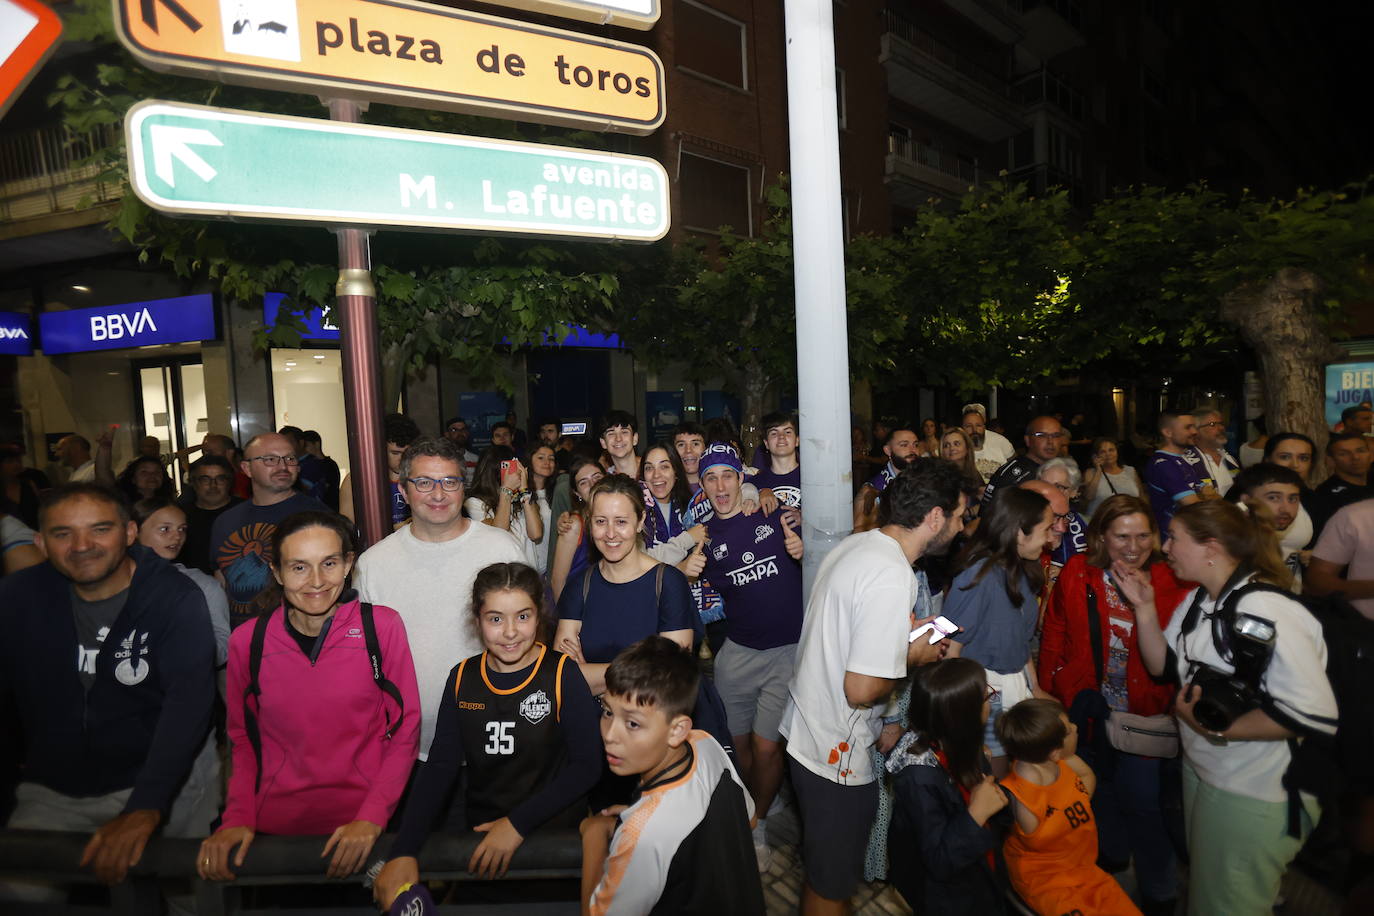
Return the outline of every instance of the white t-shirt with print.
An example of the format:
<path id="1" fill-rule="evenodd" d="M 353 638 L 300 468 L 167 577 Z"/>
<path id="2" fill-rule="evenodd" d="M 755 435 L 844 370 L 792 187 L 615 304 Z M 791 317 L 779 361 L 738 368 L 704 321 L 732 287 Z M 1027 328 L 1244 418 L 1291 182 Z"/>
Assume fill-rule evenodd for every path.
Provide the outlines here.
<path id="1" fill-rule="evenodd" d="M 992 430 L 986 430 L 983 448 L 974 451 L 975 467 L 986 483 L 999 467 L 1016 456 L 1016 452 L 1010 441 L 1004 436 Z"/>
<path id="2" fill-rule="evenodd" d="M 1276 629 L 1275 650 L 1260 685 L 1281 712 L 1313 730 L 1334 735 L 1337 705 L 1325 672 L 1327 655 L 1319 622 L 1297 601 L 1275 592 L 1255 592 L 1242 598 L 1236 611 L 1271 621 Z M 1217 744 L 1182 723 L 1179 728 L 1185 757 L 1206 784 L 1246 797 L 1278 803 L 1288 800 L 1281 781 L 1291 759 L 1288 744 L 1282 740 L 1233 741 Z M 1196 625 L 1185 639 L 1182 634 L 1183 623 L 1197 593 L 1196 589 L 1185 598 L 1163 632 L 1167 643 L 1176 652 L 1179 681 L 1186 686 L 1191 680 L 1195 662 L 1229 673 L 1235 669 L 1221 658 L 1213 643 L 1211 616 L 1219 605 L 1204 593 Z"/>
<path id="3" fill-rule="evenodd" d="M 807 607 L 787 703 L 780 729 L 788 739 L 787 753 L 812 772 L 841 785 L 860 786 L 875 780 L 869 750 L 881 727 L 882 708 L 853 709 L 844 694 L 845 671 L 881 678 L 905 678 L 910 616 L 918 594 L 918 581 L 898 542 L 877 529 L 847 537 L 826 558 L 817 575 Z"/>

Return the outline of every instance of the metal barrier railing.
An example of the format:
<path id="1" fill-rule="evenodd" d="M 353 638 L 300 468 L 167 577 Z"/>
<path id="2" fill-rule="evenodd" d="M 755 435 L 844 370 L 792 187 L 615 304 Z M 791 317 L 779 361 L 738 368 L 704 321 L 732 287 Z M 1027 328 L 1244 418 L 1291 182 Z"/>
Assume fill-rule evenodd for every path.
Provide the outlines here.
<path id="1" fill-rule="evenodd" d="M 977 160 L 971 161 L 921 143 L 902 133 L 889 133 L 888 142 L 888 151 L 899 158 L 911 162 L 927 166 L 968 184 L 977 184 L 979 180 L 979 169 Z"/>
<path id="2" fill-rule="evenodd" d="M 154 838 L 148 845 L 138 866 L 131 870 L 125 883 L 112 891 L 110 912 L 117 916 L 140 916 L 159 911 L 162 884 L 191 881 L 198 916 L 227 916 L 244 913 L 242 890 L 256 886 L 358 883 L 358 903 L 361 908 L 370 904 L 370 892 L 361 887 L 362 875 L 342 881 L 325 877 L 325 865 L 319 854 L 326 837 L 291 837 L 258 835 L 233 883 L 206 882 L 198 878 L 194 868 L 201 839 Z M 19 877 L 62 884 L 89 884 L 95 882 L 94 874 L 77 866 L 90 834 L 25 830 L 0 830 L 0 880 Z M 574 878 L 580 876 L 582 849 L 578 831 L 565 829 L 532 833 L 514 853 L 506 876 L 501 881 Z M 459 835 L 432 834 L 421 851 L 421 875 L 424 880 L 475 881 L 466 868 L 481 836 L 471 833 Z M 380 836 L 374 849 L 383 853 L 391 846 L 392 835 Z"/>
<path id="3" fill-rule="evenodd" d="M 119 125 L 103 125 L 84 132 L 74 131 L 64 125 L 51 126 L 0 134 L 0 219 L 12 221 L 76 209 L 84 197 L 99 203 L 117 198 L 120 192 L 119 185 L 99 180 L 105 166 L 92 158 L 96 153 L 114 146 L 120 141 Z"/>
<path id="4" fill-rule="evenodd" d="M 886 7 L 883 11 L 883 29 L 927 55 L 976 82 L 986 89 L 1000 96 L 1006 96 L 1010 93 L 1007 79 L 975 61 L 970 57 L 917 26 L 901 12 Z"/>

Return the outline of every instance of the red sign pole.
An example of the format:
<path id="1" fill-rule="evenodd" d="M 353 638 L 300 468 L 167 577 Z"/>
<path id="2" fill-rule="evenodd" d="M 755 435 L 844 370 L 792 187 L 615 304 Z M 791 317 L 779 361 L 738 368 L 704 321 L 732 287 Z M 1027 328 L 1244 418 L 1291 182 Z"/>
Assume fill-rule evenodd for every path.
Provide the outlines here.
<path id="1" fill-rule="evenodd" d="M 344 399 L 349 435 L 350 478 L 353 489 L 355 521 L 362 533 L 362 548 L 373 545 L 391 532 L 390 500 L 385 483 L 388 473 L 384 461 L 380 357 L 375 306 L 375 289 L 370 270 L 370 246 L 366 230 L 348 228 L 337 230 L 340 273 L 336 286 L 336 306 L 340 314 Z M 360 105 L 350 100 L 329 100 L 331 120 L 355 123 L 360 121 Z"/>

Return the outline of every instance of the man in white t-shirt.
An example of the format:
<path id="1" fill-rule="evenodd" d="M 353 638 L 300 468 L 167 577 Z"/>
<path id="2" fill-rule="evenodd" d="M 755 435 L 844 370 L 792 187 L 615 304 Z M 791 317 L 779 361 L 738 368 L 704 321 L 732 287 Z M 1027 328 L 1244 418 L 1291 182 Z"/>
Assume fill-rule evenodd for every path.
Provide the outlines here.
<path id="1" fill-rule="evenodd" d="M 973 403 L 963 406 L 962 427 L 973 444 L 975 466 L 985 483 L 990 480 L 993 473 L 1005 463 L 1015 457 L 1015 449 L 1006 437 L 995 431 L 987 429 L 985 408 L 980 404 Z"/>
<path id="2" fill-rule="evenodd" d="M 1343 592 L 1354 608 L 1367 618 L 1374 619 L 1374 500 L 1362 500 L 1339 509 L 1326 524 L 1313 550 L 1304 578 L 1304 590 L 1309 594 L 1322 596 L 1335 592 Z"/>
<path id="3" fill-rule="evenodd" d="M 399 469 L 401 492 L 413 512 L 409 523 L 359 555 L 353 579 L 362 600 L 394 608 L 402 617 L 411 648 L 421 700 L 420 760 L 427 758 L 450 669 L 459 662 L 481 651 L 481 644 L 469 608 L 474 579 L 482 568 L 497 562 L 524 562 L 523 551 L 508 531 L 471 521 L 461 515 L 464 494 L 461 450 L 449 439 L 419 438 L 403 452 Z"/>
<path id="4" fill-rule="evenodd" d="M 789 766 L 802 820 L 805 875 L 803 913 L 845 913 L 862 876 L 864 855 L 879 796 L 869 751 L 880 731 L 882 707 L 912 666 L 938 660 L 945 643 L 932 643 L 924 636 L 910 642 L 907 635 L 919 623 L 912 612 L 919 591 L 912 565 L 926 552 L 947 545 L 961 529 L 965 509 L 960 472 L 951 462 L 934 458 L 909 465 L 887 487 L 880 507 L 879 528 L 849 536 L 827 556 L 817 575 L 807 607 L 781 731 L 788 739 Z"/>

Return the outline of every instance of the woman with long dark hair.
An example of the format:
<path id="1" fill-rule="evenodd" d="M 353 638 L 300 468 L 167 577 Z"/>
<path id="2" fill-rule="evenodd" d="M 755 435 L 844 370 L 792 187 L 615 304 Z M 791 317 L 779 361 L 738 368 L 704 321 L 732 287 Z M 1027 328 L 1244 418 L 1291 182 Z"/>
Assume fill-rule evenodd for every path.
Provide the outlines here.
<path id="1" fill-rule="evenodd" d="M 1097 818 L 1102 861 L 1124 865 L 1133 858 L 1146 914 L 1171 912 L 1176 893 L 1176 859 L 1160 805 L 1163 760 L 1177 755 L 1177 730 L 1169 716 L 1175 689 L 1154 679 L 1148 673 L 1138 645 L 1135 610 L 1119 589 L 1111 571 L 1117 564 L 1148 577 L 1154 590 L 1158 619 L 1165 625 L 1189 589 L 1178 581 L 1161 554 L 1159 534 L 1150 506 L 1136 496 L 1118 495 L 1104 500 L 1087 528 L 1087 552 L 1069 558 L 1055 586 L 1043 622 L 1037 670 L 1040 684 L 1064 706 L 1079 725 L 1094 719 L 1095 732 L 1105 731 L 1105 746 L 1081 748 L 1100 777 L 1091 805 Z"/>
<path id="2" fill-rule="evenodd" d="M 963 630 L 949 638 L 948 656 L 965 656 L 978 662 L 986 669 L 989 683 L 998 690 L 985 731 L 985 740 L 992 756 L 993 773 L 1001 777 L 1006 771 L 1006 758 L 993 730 L 1001 711 L 1034 694 L 1041 695 L 1031 654 L 1031 644 L 1039 618 L 1039 595 L 1046 577 L 1039 558 L 1046 546 L 1055 517 L 1049 501 L 1039 493 L 1023 488 L 1002 488 L 981 515 L 979 527 L 956 564 L 958 571 L 947 593 L 942 613 Z"/>
<path id="3" fill-rule="evenodd" d="M 130 505 L 144 499 L 174 499 L 176 495 L 173 483 L 158 458 L 145 455 L 141 455 L 130 461 L 116 479 L 115 486 L 123 494 Z"/>
<path id="4" fill-rule="evenodd" d="M 586 569 L 591 560 L 591 545 L 585 534 L 583 512 L 592 489 L 607 474 L 599 462 L 587 455 L 576 455 L 570 463 L 568 472 L 570 483 L 571 509 L 559 519 L 560 528 L 567 521 L 567 530 L 560 533 L 550 561 L 549 580 L 554 601 L 559 602 L 566 583 Z"/>
<path id="5" fill-rule="evenodd" d="M 536 541 L 528 542 L 526 554 L 530 563 L 542 576 L 547 572 L 551 555 L 549 546 L 553 539 L 551 509 L 554 488 L 558 473 L 556 452 L 551 445 L 539 444 L 529 452 L 529 500 L 539 515 L 544 535 Z"/>
<path id="6" fill-rule="evenodd" d="M 529 486 L 529 471 L 517 458 L 513 448 L 503 445 L 493 445 L 484 451 L 475 469 L 473 483 L 464 502 L 464 509 L 469 518 L 509 532 L 526 556 L 531 556 L 545 536 L 545 528 L 537 500 L 531 498 Z"/>
<path id="7" fill-rule="evenodd" d="M 1112 577 L 1134 610 L 1139 648 L 1147 669 L 1154 677 L 1173 677 L 1181 687 L 1172 709 L 1178 721 L 1183 757 L 1184 812 L 1190 854 L 1188 912 L 1194 916 L 1221 913 L 1231 916 L 1269 916 L 1285 870 L 1320 816 L 1320 805 L 1304 784 L 1289 782 L 1288 774 L 1298 736 L 1335 733 L 1337 706 L 1325 669 L 1326 647 L 1319 622 L 1285 591 L 1290 578 L 1271 527 L 1226 500 L 1209 500 L 1182 507 L 1173 518 L 1164 551 L 1177 578 L 1200 583 L 1165 624 L 1161 618 L 1151 577 L 1120 562 L 1112 563 Z M 1257 705 L 1219 703 L 1215 681 L 1229 677 L 1252 683 Z"/>
<path id="8" fill-rule="evenodd" d="M 1005 913 L 1004 893 L 992 863 L 1005 822 L 1006 795 L 994 780 L 984 750 L 984 731 L 994 694 L 982 666 L 970 659 L 954 657 L 919 668 L 913 679 L 907 731 L 888 756 L 887 769 L 893 775 L 894 813 L 889 835 L 890 878 L 913 910 L 926 916 L 978 916 Z"/>

